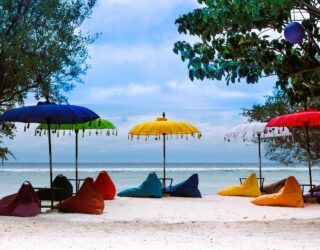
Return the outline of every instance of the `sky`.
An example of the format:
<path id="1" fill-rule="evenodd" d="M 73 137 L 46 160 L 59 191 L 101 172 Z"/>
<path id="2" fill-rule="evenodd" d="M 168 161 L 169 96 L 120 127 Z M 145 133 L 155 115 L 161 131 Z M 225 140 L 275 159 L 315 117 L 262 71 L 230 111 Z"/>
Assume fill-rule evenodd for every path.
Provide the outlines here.
<path id="1" fill-rule="evenodd" d="M 254 104 L 263 103 L 263 96 L 271 94 L 275 83 L 275 78 L 266 78 L 254 85 L 248 85 L 244 82 L 227 86 L 225 81 L 190 81 L 188 77 L 187 63 L 181 62 L 180 57 L 172 52 L 174 42 L 180 40 L 195 41 L 196 38 L 180 35 L 174 21 L 181 15 L 191 11 L 199 6 L 196 0 L 163 0 L 155 2 L 154 0 L 98 0 L 90 19 L 86 20 L 82 27 L 83 32 L 102 33 L 95 43 L 89 46 L 90 59 L 88 61 L 91 67 L 83 78 L 84 84 L 80 84 L 68 95 L 70 104 L 83 105 L 93 110 L 102 117 L 111 121 L 117 126 L 119 133 L 117 137 L 97 136 L 86 136 L 79 140 L 80 162 L 162 162 L 162 144 L 158 141 L 127 140 L 128 131 L 137 123 L 156 119 L 165 111 L 168 119 L 184 121 L 194 124 L 203 134 L 202 139 L 176 140 L 169 140 L 167 144 L 167 157 L 169 162 L 257 162 L 257 145 L 245 145 L 242 141 L 226 143 L 223 136 L 231 127 L 246 121 L 240 114 L 243 107 L 249 108 Z M 5 140 L 5 145 L 11 149 L 19 162 L 46 162 L 48 158 L 47 137 L 34 137 L 34 126 L 23 133 L 22 125 L 18 125 L 18 131 L 14 140 Z M 53 157 L 55 162 L 72 162 L 74 158 L 74 136 L 69 136 L 53 138 Z M 34 99 L 29 99 L 28 104 L 36 103 Z"/>

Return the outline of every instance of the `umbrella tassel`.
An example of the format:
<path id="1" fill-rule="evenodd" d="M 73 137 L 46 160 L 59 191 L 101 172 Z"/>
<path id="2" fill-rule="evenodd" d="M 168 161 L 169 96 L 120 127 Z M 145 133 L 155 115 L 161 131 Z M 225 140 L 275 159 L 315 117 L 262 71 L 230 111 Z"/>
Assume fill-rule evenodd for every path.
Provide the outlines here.
<path id="1" fill-rule="evenodd" d="M 118 136 L 118 131 L 116 129 L 115 136 Z"/>
<path id="2" fill-rule="evenodd" d="M 96 131 L 96 135 L 99 135 L 99 133 L 97 129 Z"/>
<path id="3" fill-rule="evenodd" d="M 57 139 L 59 136 L 59 130 L 57 133 Z"/>
<path id="4" fill-rule="evenodd" d="M 27 129 L 31 128 L 30 127 L 30 123 L 27 124 Z"/>
<path id="5" fill-rule="evenodd" d="M 26 123 L 24 126 L 24 132 L 26 132 Z"/>

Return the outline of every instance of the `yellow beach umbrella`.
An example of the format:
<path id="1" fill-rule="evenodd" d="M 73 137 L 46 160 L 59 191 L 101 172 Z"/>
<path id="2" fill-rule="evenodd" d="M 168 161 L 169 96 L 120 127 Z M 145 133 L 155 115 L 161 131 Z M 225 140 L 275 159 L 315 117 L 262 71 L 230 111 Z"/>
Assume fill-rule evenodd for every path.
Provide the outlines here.
<path id="1" fill-rule="evenodd" d="M 162 117 L 158 118 L 154 121 L 140 123 L 132 128 L 129 133 L 129 138 L 131 135 L 131 140 L 136 135 L 138 140 L 141 136 L 145 136 L 147 141 L 147 138 L 154 135 L 156 140 L 163 140 L 163 189 L 165 189 L 166 173 L 166 141 L 170 136 L 175 135 L 179 138 L 179 137 L 187 139 L 189 138 L 188 135 L 191 135 L 191 137 L 196 137 L 200 139 L 201 137 L 201 132 L 196 127 L 191 124 L 183 122 L 177 121 L 170 121 L 165 117 L 165 113 L 163 113 Z"/>

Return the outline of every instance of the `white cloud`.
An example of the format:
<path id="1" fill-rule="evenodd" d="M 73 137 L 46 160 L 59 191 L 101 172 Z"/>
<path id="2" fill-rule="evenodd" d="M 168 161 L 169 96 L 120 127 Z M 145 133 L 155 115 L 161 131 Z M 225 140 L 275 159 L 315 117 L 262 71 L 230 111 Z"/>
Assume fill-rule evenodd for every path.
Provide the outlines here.
<path id="1" fill-rule="evenodd" d="M 253 96 L 243 91 L 231 91 L 230 89 L 224 88 L 219 88 L 217 84 L 215 83 L 206 81 L 201 83 L 185 82 L 180 83 L 176 81 L 171 81 L 165 84 L 168 88 L 177 93 L 181 93 L 186 94 L 186 93 L 196 95 L 194 94 L 203 95 L 208 95 L 213 96 L 217 99 L 226 98 L 244 98 Z"/>
<path id="2" fill-rule="evenodd" d="M 173 46 L 171 43 L 159 46 L 149 44 L 127 45 L 119 45 L 104 43 L 106 44 L 95 44 L 90 46 L 91 63 L 93 67 L 96 66 L 101 65 L 105 66 L 105 64 L 100 64 L 103 63 L 117 64 L 134 63 L 144 63 L 155 59 L 159 59 L 165 55 L 167 59 L 167 53 L 173 54 L 172 50 Z"/>
<path id="3" fill-rule="evenodd" d="M 129 85 L 122 87 L 112 87 L 98 88 L 94 87 L 89 90 L 88 97 L 90 103 L 90 99 L 93 103 L 101 102 L 110 97 L 117 97 L 134 96 L 159 93 L 158 92 L 159 90 L 159 86 L 153 85 L 129 84 Z"/>

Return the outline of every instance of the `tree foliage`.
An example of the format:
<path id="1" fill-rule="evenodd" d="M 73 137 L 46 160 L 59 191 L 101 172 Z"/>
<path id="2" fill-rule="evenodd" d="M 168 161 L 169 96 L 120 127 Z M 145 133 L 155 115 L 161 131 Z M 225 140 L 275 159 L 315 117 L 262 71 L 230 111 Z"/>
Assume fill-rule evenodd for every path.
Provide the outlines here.
<path id="1" fill-rule="evenodd" d="M 310 97 L 320 97 L 320 51 L 319 44 L 320 38 L 319 25 L 320 13 L 318 1 L 312 0 L 219 0 L 198 0 L 202 7 L 179 17 L 176 21 L 179 32 L 197 37 L 197 42 L 177 41 L 174 46 L 174 52 L 181 56 L 182 61 L 188 61 L 189 76 L 191 80 L 198 79 L 226 79 L 228 84 L 245 79 L 248 84 L 253 84 L 258 82 L 260 78 L 274 75 L 278 77 L 277 84 L 288 96 L 291 103 L 305 101 Z M 299 44 L 293 45 L 286 41 L 283 36 L 284 29 L 288 23 L 292 22 L 295 18 L 300 20 L 306 31 L 305 39 Z"/>
<path id="2" fill-rule="evenodd" d="M 273 96 L 265 96 L 265 103 L 262 105 L 255 105 L 251 108 L 244 108 L 242 115 L 250 121 L 255 121 L 268 122 L 276 116 L 295 112 L 305 108 L 304 104 L 310 107 L 320 109 L 320 97 L 311 99 L 309 99 L 307 103 L 291 105 L 288 94 L 280 90 L 275 90 Z M 278 161 L 287 164 L 304 162 L 308 161 L 306 136 L 305 129 L 295 128 L 290 128 L 290 132 L 293 134 L 292 138 L 285 138 L 269 139 L 264 142 L 266 150 L 265 155 L 268 159 Z M 316 138 L 320 138 L 320 129 L 316 127 L 314 128 L 309 128 L 311 156 L 314 163 L 320 163 L 320 141 Z"/>
<path id="3" fill-rule="evenodd" d="M 88 57 L 87 45 L 95 41 L 96 35 L 83 34 L 79 28 L 84 21 L 89 17 L 95 4 L 96 0 L 49 0 L 43 1 L 21 0 L 14 1 L 10 0 L 1 0 L 0 13 L 0 114 L 12 106 L 22 104 L 29 93 L 34 93 L 36 99 L 44 98 L 52 101 L 63 102 L 67 101 L 65 94 L 73 88 L 75 83 L 81 82 L 81 75 L 85 73 L 88 67 L 86 60 Z M 5 124 L 0 129 L 0 143 L 3 136 L 13 136 L 14 133 L 13 128 L 10 124 Z"/>
<path id="4" fill-rule="evenodd" d="M 0 146 L 0 158 L 2 167 L 4 165 L 4 161 L 7 161 L 8 159 L 8 155 L 9 155 L 13 158 L 15 158 L 14 154 L 7 148 L 5 147 L 6 148 L 1 148 Z"/>

